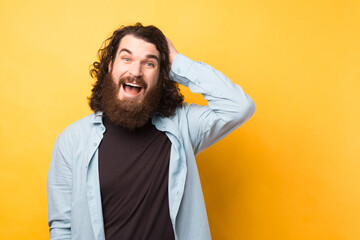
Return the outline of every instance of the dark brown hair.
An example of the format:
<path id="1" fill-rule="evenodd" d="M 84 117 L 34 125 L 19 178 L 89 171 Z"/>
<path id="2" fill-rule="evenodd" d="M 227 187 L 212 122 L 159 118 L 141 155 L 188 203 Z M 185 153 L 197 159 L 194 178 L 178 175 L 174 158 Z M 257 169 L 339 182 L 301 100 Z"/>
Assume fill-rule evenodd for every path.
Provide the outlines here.
<path id="1" fill-rule="evenodd" d="M 156 111 L 166 117 L 168 117 L 174 114 L 177 107 L 182 105 L 184 99 L 178 87 L 178 84 L 170 79 L 169 74 L 170 69 L 168 45 L 164 34 L 156 27 L 151 25 L 149 26 L 144 26 L 140 23 L 136 23 L 135 25 L 125 26 L 121 26 L 119 29 L 115 30 L 112 36 L 105 40 L 98 52 L 98 57 L 99 61 L 92 64 L 90 68 L 90 75 L 97 80 L 93 86 L 91 97 L 89 97 L 89 102 L 90 108 L 94 111 L 104 111 L 101 101 L 102 96 L 101 93 L 104 85 L 105 77 L 109 70 L 108 67 L 111 59 L 115 59 L 118 47 L 122 38 L 129 34 L 155 45 L 160 54 L 160 69 L 159 80 L 162 80 L 163 90 L 163 94 L 158 107 Z"/>

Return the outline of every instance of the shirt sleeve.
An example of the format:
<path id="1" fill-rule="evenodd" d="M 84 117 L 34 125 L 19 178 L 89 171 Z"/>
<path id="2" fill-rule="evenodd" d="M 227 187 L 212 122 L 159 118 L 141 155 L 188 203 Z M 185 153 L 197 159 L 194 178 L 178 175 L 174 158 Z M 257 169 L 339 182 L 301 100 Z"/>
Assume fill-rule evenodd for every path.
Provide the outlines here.
<path id="1" fill-rule="evenodd" d="M 191 92 L 202 94 L 209 104 L 206 106 L 201 106 L 194 104 L 189 105 L 186 110 L 189 132 L 190 137 L 195 154 L 197 154 L 213 144 L 220 140 L 248 120 L 255 113 L 255 105 L 253 101 L 242 89 L 239 85 L 235 84 L 223 74 L 205 63 L 193 61 L 179 53 L 174 60 L 170 72 L 170 78 L 175 81 L 189 88 Z"/>
<path id="2" fill-rule="evenodd" d="M 62 134 L 60 134 L 54 145 L 47 181 L 48 215 L 48 222 L 50 233 L 50 239 L 55 240 L 62 239 L 60 240 L 71 239 L 71 212 L 72 178 L 72 164 L 70 151 L 68 146 L 71 146 L 70 141 L 66 140 Z"/>

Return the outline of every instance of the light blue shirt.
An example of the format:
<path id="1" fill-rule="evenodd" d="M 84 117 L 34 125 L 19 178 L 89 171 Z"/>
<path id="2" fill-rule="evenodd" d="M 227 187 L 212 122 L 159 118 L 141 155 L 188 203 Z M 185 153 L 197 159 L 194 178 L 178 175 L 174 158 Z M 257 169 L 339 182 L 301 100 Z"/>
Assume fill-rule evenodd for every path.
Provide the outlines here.
<path id="1" fill-rule="evenodd" d="M 175 116 L 165 118 L 155 113 L 152 122 L 158 130 L 164 131 L 172 144 L 169 167 L 168 191 L 170 216 L 174 231 L 176 240 L 207 240 L 211 238 L 201 185 L 195 159 L 196 155 L 221 139 L 248 120 L 253 114 L 255 110 L 254 102 L 239 86 L 233 83 L 224 75 L 206 64 L 199 62 L 195 62 L 182 55 L 178 54 L 174 60 L 170 73 L 171 79 L 190 88 L 193 93 L 201 93 L 208 102 L 208 106 L 201 106 L 194 104 L 187 105 L 177 108 Z M 105 239 L 100 191 L 98 165 L 98 148 L 103 136 L 105 128 L 102 122 L 101 112 L 96 112 L 68 126 L 58 137 L 54 146 L 47 182 L 48 204 L 48 221 L 51 239 L 101 240 Z"/>

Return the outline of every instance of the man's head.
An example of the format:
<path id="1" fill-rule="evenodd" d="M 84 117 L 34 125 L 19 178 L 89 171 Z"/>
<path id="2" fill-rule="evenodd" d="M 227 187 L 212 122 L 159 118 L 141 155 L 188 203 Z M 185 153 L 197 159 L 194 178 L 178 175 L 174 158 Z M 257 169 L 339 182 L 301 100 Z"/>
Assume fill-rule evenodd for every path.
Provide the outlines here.
<path id="1" fill-rule="evenodd" d="M 104 46 L 98 52 L 99 62 L 94 62 L 90 71 L 91 76 L 97 79 L 92 90 L 92 94 L 90 98 L 90 106 L 93 111 L 103 111 L 110 119 L 115 124 L 132 129 L 140 127 L 147 123 L 156 111 L 166 117 L 173 115 L 176 108 L 182 104 L 183 98 L 179 91 L 177 83 L 169 79 L 169 52 L 166 39 L 162 32 L 157 28 L 153 26 L 143 26 L 139 23 L 132 26 L 123 26 L 119 29 L 115 31 L 111 37 L 105 41 Z"/>

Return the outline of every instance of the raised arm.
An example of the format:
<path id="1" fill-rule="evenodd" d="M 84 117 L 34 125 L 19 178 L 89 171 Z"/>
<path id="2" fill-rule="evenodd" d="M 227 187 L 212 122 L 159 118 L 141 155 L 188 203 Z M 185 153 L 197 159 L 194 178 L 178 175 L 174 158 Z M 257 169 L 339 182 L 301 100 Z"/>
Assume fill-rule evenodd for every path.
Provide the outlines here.
<path id="1" fill-rule="evenodd" d="M 201 106 L 192 104 L 186 108 L 189 132 L 193 147 L 196 154 L 200 152 L 221 139 L 248 120 L 255 113 L 255 105 L 253 101 L 242 89 L 239 85 L 235 84 L 222 73 L 203 63 L 193 61 L 181 54 L 177 52 L 170 40 L 168 40 L 169 48 L 169 54 L 171 66 L 170 75 L 171 79 L 189 88 L 193 93 L 201 93 L 208 102 L 208 106 Z"/>

